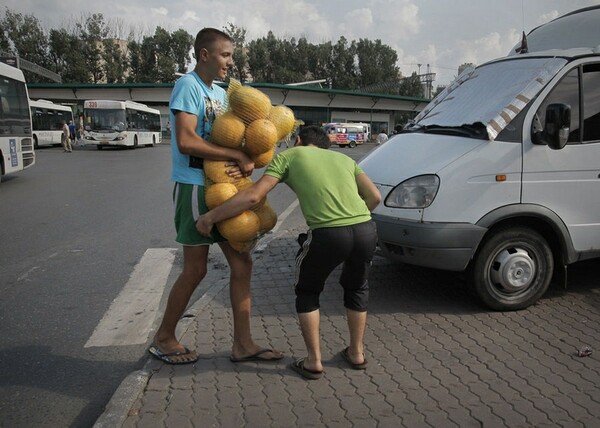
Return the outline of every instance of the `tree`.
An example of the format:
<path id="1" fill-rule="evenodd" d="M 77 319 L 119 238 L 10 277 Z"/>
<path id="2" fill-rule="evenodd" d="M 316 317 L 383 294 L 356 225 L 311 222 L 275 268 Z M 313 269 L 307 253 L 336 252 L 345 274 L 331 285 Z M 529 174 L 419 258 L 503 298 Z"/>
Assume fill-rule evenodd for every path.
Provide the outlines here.
<path id="1" fill-rule="evenodd" d="M 399 86 L 398 94 L 404 96 L 423 98 L 424 96 L 424 92 L 423 85 L 419 77 L 416 72 L 413 72 L 411 76 L 407 78 L 402 79 Z"/>
<path id="2" fill-rule="evenodd" d="M 171 48 L 176 67 L 176 71 L 180 73 L 184 73 L 186 72 L 191 61 L 190 52 L 193 48 L 194 38 L 190 33 L 182 29 L 179 29 L 171 34 Z M 235 60 L 235 53 L 234 58 Z"/>
<path id="3" fill-rule="evenodd" d="M 160 26 L 157 25 L 153 39 L 155 49 L 156 65 L 156 80 L 151 80 L 154 82 L 173 82 L 175 79 L 175 72 L 177 71 L 177 67 L 172 48 L 172 41 L 171 34 Z"/>
<path id="4" fill-rule="evenodd" d="M 246 39 L 246 29 L 238 27 L 233 24 L 228 22 L 222 30 L 234 40 L 234 49 L 233 58 L 234 64 L 231 73 L 231 75 L 242 83 L 246 82 L 248 75 L 248 62 L 249 60 L 247 52 Z"/>
<path id="5" fill-rule="evenodd" d="M 93 84 L 102 81 L 105 73 L 102 64 L 102 58 L 103 40 L 108 36 L 108 29 L 104 21 L 103 14 L 89 14 L 86 16 L 82 16 L 83 22 L 76 23 L 76 27 L 83 42 L 83 52 L 87 69 L 91 76 Z"/>
<path id="6" fill-rule="evenodd" d="M 22 58 L 45 68 L 49 66 L 48 43 L 48 38 L 39 21 L 35 16 L 15 13 L 6 8 L 4 17 L 0 23 L 4 39 L 2 43 L 4 47 L 8 48 L 8 51 Z M 28 82 L 38 82 L 46 79 L 31 72 L 25 71 L 25 76 Z"/>
<path id="7" fill-rule="evenodd" d="M 345 37 L 341 36 L 337 43 L 332 46 L 331 53 L 329 58 L 328 67 L 329 76 L 332 86 L 338 89 L 347 89 L 345 90 L 357 89 L 358 76 L 357 67 L 355 60 L 356 46 L 354 40 L 350 45 Z"/>
<path id="8" fill-rule="evenodd" d="M 156 44 L 153 36 L 145 36 L 140 46 L 140 71 L 135 82 L 154 82 L 158 81 L 158 56 Z"/>
<path id="9" fill-rule="evenodd" d="M 266 40 L 262 38 L 250 42 L 248 46 L 248 65 L 249 71 L 255 81 L 264 82 L 269 82 L 271 75 L 270 69 L 271 65 L 270 60 L 270 56 Z"/>
<path id="10" fill-rule="evenodd" d="M 121 49 L 120 40 L 115 38 L 107 38 L 102 41 L 103 50 L 102 51 L 101 56 L 103 63 L 104 74 L 107 83 L 121 83 L 125 80 L 124 76 L 127 69 L 127 56 Z"/>
<path id="11" fill-rule="evenodd" d="M 49 35 L 49 54 L 51 63 L 50 68 L 61 76 L 63 82 L 68 83 L 78 83 L 89 82 L 89 73 L 85 61 L 83 43 L 80 38 L 73 34 L 69 34 L 65 29 L 56 30 L 52 28 Z"/>
<path id="12" fill-rule="evenodd" d="M 358 63 L 358 73 L 357 82 L 359 87 L 363 87 L 379 83 L 386 83 L 390 85 L 389 89 L 385 89 L 381 92 L 388 93 L 397 93 L 393 88 L 400 80 L 400 71 L 396 64 L 398 59 L 395 51 L 387 45 L 382 44 L 379 39 L 374 42 L 366 39 L 360 39 L 356 46 L 356 51 Z"/>
<path id="13" fill-rule="evenodd" d="M 130 72 L 127 78 L 127 82 L 139 82 L 142 74 L 141 44 L 131 38 L 130 38 L 127 45 L 128 49 L 128 56 L 129 70 Z"/>

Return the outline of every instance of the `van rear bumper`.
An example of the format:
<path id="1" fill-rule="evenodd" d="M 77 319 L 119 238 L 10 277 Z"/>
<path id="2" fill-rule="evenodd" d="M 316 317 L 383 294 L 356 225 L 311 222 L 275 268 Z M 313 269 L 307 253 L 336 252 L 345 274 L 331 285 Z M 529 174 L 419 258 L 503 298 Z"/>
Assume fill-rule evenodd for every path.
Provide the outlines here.
<path id="1" fill-rule="evenodd" d="M 461 271 L 465 270 L 476 249 L 487 229 L 476 225 L 463 223 L 422 223 L 373 214 L 372 217 L 377 226 L 379 251 L 382 256 L 408 264 L 453 271 Z"/>

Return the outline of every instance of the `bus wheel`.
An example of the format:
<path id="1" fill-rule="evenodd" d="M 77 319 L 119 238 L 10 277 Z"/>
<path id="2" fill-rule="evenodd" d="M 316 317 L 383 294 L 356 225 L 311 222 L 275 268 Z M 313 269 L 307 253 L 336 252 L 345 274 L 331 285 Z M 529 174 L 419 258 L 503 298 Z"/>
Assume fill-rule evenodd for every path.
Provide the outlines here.
<path id="1" fill-rule="evenodd" d="M 99 145 L 96 145 L 97 150 L 102 150 L 103 148 L 103 146 L 98 144 Z"/>
<path id="2" fill-rule="evenodd" d="M 38 149 L 39 147 L 38 143 L 38 139 L 36 135 L 33 136 L 34 144 L 34 149 Z"/>
<path id="3" fill-rule="evenodd" d="M 156 142 L 156 138 L 153 134 L 152 138 L 152 142 L 151 144 L 147 144 L 146 147 L 155 147 Z"/>
<path id="4" fill-rule="evenodd" d="M 134 136 L 134 141 L 133 146 L 132 148 L 134 149 L 138 147 L 138 140 L 137 136 L 138 135 Z"/>
<path id="5" fill-rule="evenodd" d="M 356 147 L 356 143 L 355 141 L 350 141 L 349 146 L 351 148 L 352 148 Z"/>
<path id="6" fill-rule="evenodd" d="M 517 310 L 526 308 L 537 301 L 548 289 L 552 276 L 554 265 L 552 250 L 545 239 L 538 232 L 526 227 L 507 227 L 496 231 L 484 241 L 473 261 L 471 277 L 475 290 L 487 307 L 496 310 Z"/>

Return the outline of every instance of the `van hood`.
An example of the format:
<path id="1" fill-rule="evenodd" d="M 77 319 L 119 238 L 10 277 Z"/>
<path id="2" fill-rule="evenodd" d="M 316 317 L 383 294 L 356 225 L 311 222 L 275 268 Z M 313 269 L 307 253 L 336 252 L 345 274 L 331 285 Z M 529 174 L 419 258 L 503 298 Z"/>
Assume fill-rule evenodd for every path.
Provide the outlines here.
<path id="1" fill-rule="evenodd" d="M 359 165 L 375 184 L 395 186 L 403 181 L 416 175 L 431 174 L 436 174 L 442 169 L 475 148 L 487 144 L 494 144 L 484 140 L 431 134 L 413 133 L 408 133 L 395 136 L 374 150 L 359 162 Z"/>

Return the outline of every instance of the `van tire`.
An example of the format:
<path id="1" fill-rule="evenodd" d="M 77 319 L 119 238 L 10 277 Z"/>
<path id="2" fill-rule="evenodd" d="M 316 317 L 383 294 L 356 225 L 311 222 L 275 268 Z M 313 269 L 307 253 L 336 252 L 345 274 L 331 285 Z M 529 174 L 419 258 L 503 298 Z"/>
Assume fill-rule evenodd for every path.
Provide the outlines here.
<path id="1" fill-rule="evenodd" d="M 349 146 L 351 148 L 355 148 L 356 146 L 356 142 L 354 141 L 350 141 Z"/>
<path id="2" fill-rule="evenodd" d="M 535 230 L 525 227 L 504 227 L 494 232 L 486 238 L 477 252 L 473 261 L 471 272 L 471 280 L 476 293 L 486 306 L 494 310 L 510 311 L 523 309 L 535 303 L 547 290 L 551 281 L 554 264 L 552 251 L 546 240 Z"/>

